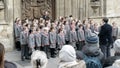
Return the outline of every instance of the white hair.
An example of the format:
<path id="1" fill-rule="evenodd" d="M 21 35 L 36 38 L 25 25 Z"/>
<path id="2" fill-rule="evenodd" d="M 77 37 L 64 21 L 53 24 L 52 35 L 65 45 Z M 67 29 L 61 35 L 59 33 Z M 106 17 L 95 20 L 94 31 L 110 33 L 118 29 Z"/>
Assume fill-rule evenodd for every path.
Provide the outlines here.
<path id="1" fill-rule="evenodd" d="M 113 66 L 120 68 L 120 59 L 118 60 L 116 60 L 113 64 Z"/>
<path id="2" fill-rule="evenodd" d="M 113 46 L 114 44 L 114 48 L 115 52 L 119 52 L 120 54 L 120 39 L 118 39 L 114 42 Z"/>
<path id="3" fill-rule="evenodd" d="M 31 60 L 32 68 L 46 68 L 48 61 L 46 54 L 42 51 L 37 50 L 33 52 L 31 56 Z"/>
<path id="4" fill-rule="evenodd" d="M 74 48 L 70 45 L 64 45 L 60 51 L 59 54 L 59 58 L 61 61 L 68 62 L 75 61 L 76 59 L 76 52 Z"/>

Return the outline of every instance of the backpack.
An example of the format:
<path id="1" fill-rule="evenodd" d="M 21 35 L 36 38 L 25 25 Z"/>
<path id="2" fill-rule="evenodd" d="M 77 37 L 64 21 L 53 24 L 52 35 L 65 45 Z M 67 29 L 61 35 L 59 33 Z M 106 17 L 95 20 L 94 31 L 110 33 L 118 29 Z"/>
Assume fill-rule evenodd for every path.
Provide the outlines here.
<path id="1" fill-rule="evenodd" d="M 99 59 L 96 57 L 86 56 L 86 54 L 84 60 L 86 64 L 86 68 L 103 68 L 101 63 Z"/>

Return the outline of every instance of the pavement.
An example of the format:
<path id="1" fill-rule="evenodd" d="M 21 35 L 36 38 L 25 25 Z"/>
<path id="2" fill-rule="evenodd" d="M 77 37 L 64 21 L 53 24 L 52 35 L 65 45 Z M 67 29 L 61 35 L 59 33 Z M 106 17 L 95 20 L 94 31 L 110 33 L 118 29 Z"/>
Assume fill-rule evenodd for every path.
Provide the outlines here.
<path id="1" fill-rule="evenodd" d="M 13 50 L 15 51 L 5 53 L 5 60 L 12 62 L 16 64 L 18 68 L 32 68 L 30 61 L 30 60 L 21 61 L 20 56 L 21 55 L 20 51 L 19 51 Z M 47 65 L 47 68 L 57 68 L 59 61 L 58 57 L 54 58 L 50 58 Z M 112 48 L 111 51 L 112 57 L 114 53 L 114 50 Z"/>
<path id="2" fill-rule="evenodd" d="M 16 64 L 18 68 L 32 68 L 30 61 L 30 60 L 21 61 L 20 56 L 21 55 L 20 51 L 17 51 L 15 50 L 11 52 L 7 52 L 5 55 L 5 60 L 12 62 Z M 56 58 L 50 58 L 48 61 L 47 68 L 57 68 L 59 60 L 57 56 Z"/>

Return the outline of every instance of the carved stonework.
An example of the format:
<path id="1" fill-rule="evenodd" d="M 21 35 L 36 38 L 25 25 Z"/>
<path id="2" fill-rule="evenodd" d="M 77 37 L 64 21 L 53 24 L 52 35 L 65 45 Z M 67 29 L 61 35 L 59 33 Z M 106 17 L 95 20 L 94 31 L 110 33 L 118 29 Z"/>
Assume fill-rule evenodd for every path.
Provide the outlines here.
<path id="1" fill-rule="evenodd" d="M 93 14 L 91 15 L 96 16 L 100 16 L 101 13 L 99 12 L 103 10 L 100 9 L 101 5 L 101 1 L 99 0 L 91 0 L 90 2 L 90 6 L 91 6 L 93 13 L 92 11 Z"/>
<path id="2" fill-rule="evenodd" d="M 23 19 L 27 18 L 31 19 L 35 18 L 39 18 L 42 17 L 42 16 L 46 10 L 47 11 L 50 13 L 50 18 L 52 15 L 52 1 L 50 0 L 22 0 L 22 17 Z"/>

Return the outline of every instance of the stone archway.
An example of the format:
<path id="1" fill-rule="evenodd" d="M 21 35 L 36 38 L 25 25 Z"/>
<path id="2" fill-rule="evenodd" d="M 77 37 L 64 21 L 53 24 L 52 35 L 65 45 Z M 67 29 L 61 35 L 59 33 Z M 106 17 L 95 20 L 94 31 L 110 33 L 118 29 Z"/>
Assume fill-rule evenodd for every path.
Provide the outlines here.
<path id="1" fill-rule="evenodd" d="M 22 0 L 21 4 L 22 2 L 22 19 L 29 18 L 30 19 L 43 17 L 42 16 L 45 11 L 48 11 L 50 13 L 50 17 L 53 19 L 55 19 L 55 0 Z"/>

